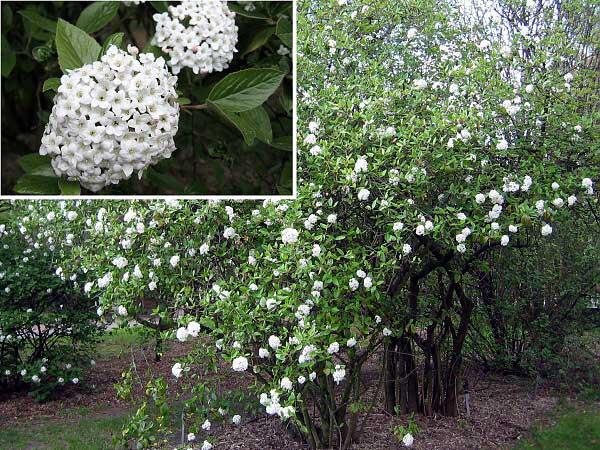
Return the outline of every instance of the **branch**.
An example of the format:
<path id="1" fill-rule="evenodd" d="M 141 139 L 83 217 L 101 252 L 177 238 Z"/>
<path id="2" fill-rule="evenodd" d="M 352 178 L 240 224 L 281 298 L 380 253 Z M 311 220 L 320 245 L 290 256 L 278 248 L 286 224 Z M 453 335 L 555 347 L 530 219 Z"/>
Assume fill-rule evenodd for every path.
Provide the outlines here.
<path id="1" fill-rule="evenodd" d="M 205 104 L 201 104 L 199 105 L 180 105 L 180 108 L 183 110 L 200 110 L 207 109 L 209 105 Z"/>

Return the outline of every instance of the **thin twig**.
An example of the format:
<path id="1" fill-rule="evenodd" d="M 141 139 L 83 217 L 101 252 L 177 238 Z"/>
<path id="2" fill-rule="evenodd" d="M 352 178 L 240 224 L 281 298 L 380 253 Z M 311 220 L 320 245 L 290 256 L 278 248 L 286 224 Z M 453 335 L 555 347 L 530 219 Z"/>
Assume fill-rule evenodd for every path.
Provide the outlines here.
<path id="1" fill-rule="evenodd" d="M 181 109 L 184 110 L 198 110 L 207 109 L 209 105 L 205 104 L 201 104 L 199 105 L 181 105 Z"/>

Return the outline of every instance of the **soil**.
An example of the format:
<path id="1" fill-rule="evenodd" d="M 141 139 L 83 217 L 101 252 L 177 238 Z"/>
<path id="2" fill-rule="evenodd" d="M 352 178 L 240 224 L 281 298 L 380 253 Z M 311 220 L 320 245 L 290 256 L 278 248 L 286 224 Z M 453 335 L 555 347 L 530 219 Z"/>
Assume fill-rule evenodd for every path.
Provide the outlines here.
<path id="1" fill-rule="evenodd" d="M 536 386 L 529 380 L 480 373 L 472 383 L 470 398 L 470 417 L 467 416 L 461 396 L 461 415 L 455 418 L 414 416 L 419 429 L 413 448 L 417 450 L 431 450 L 506 449 L 515 446 L 533 424 L 553 410 L 561 394 L 549 387 Z M 135 361 L 137 373 L 144 379 L 162 374 L 166 379 L 172 379 L 171 368 L 177 358 L 184 356 L 190 349 L 190 343 L 172 343 L 160 362 L 153 362 L 151 344 L 141 346 L 120 356 L 98 361 L 95 367 L 89 371 L 84 382 L 66 387 L 55 400 L 39 404 L 22 392 L 0 396 L 0 427 L 54 421 L 72 420 L 77 414 L 69 416 L 68 411 L 76 408 L 90 408 L 89 414 L 98 416 L 121 415 L 133 409 L 128 402 L 117 399 L 114 384 L 120 381 L 122 371 Z M 309 448 L 291 434 L 278 419 L 261 414 L 255 417 L 245 417 L 240 425 L 225 424 L 212 426 L 211 434 L 217 441 L 215 448 L 249 450 L 301 450 Z M 408 424 L 408 417 L 392 417 L 381 410 L 382 401 L 377 401 L 373 412 L 366 420 L 361 441 L 353 445 L 352 450 L 388 450 L 404 448 L 393 434 L 394 427 Z M 224 388 L 248 386 L 250 378 L 232 373 L 225 382 Z M 378 380 L 377 361 L 372 361 L 365 369 L 364 378 Z M 137 386 L 132 398 L 141 398 L 143 387 Z M 177 388 L 175 383 L 169 395 L 174 395 Z"/>

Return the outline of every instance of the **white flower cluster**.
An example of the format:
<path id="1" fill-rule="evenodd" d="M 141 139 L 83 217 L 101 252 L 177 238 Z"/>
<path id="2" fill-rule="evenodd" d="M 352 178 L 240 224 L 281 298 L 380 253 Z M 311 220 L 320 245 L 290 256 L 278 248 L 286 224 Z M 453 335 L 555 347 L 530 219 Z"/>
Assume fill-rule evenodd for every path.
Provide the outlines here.
<path id="1" fill-rule="evenodd" d="M 265 393 L 261 393 L 260 397 L 260 401 L 261 405 L 265 406 L 267 414 L 272 415 L 277 415 L 281 418 L 285 418 L 286 419 L 295 414 L 295 410 L 293 406 L 282 407 L 280 403 L 280 395 L 276 390 L 272 389 L 269 394 Z"/>
<path id="2" fill-rule="evenodd" d="M 95 192 L 111 184 L 115 184 L 130 177 L 135 170 L 140 175 L 145 168 L 165 158 L 169 158 L 175 149 L 174 138 L 178 128 L 179 110 L 175 88 L 176 78 L 169 74 L 163 58 L 155 59 L 153 54 L 140 54 L 138 59 L 112 45 L 101 60 L 72 71 L 63 76 L 40 148 L 40 154 L 52 156 L 52 166 L 56 175 L 79 181 L 83 187 Z"/>
<path id="3" fill-rule="evenodd" d="M 156 25 L 156 32 L 152 40 L 152 44 L 157 46 L 170 56 L 169 64 L 174 74 L 178 74 L 183 67 L 191 67 L 194 73 L 205 73 L 220 72 L 227 68 L 233 57 L 238 39 L 238 28 L 235 23 L 235 13 L 230 11 L 225 1 L 217 0 L 186 1 L 176 6 L 169 6 L 169 12 L 153 15 Z"/>

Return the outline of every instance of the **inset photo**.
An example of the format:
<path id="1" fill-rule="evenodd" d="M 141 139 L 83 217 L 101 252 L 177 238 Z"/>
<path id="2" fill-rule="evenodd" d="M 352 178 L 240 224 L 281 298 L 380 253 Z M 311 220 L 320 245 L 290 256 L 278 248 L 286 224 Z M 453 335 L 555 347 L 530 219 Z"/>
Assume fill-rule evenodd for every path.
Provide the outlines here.
<path id="1" fill-rule="evenodd" d="M 1 196 L 172 196 L 283 196 L 291 198 L 295 193 L 295 136 L 294 1 L 265 1 L 261 2 L 204 0 L 175 2 L 159 1 L 87 2 L 1 1 L 2 23 L 1 50 L 2 101 L 1 136 Z"/>

